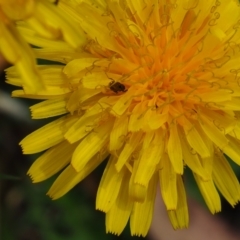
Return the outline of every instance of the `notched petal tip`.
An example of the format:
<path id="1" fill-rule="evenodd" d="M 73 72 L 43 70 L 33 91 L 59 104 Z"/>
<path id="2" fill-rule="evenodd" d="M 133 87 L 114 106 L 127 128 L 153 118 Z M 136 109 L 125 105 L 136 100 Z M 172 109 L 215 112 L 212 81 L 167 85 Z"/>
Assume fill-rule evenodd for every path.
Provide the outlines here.
<path id="1" fill-rule="evenodd" d="M 106 233 L 115 234 L 113 235 L 120 236 L 121 232 L 117 232 L 117 231 L 106 229 Z"/>
<path id="2" fill-rule="evenodd" d="M 52 195 L 48 192 L 47 191 L 46 196 L 47 196 L 52 200 L 56 200 L 52 197 L 54 196 Z"/>
<path id="3" fill-rule="evenodd" d="M 28 171 L 26 175 L 30 178 L 33 183 L 35 183 L 33 175 Z"/>

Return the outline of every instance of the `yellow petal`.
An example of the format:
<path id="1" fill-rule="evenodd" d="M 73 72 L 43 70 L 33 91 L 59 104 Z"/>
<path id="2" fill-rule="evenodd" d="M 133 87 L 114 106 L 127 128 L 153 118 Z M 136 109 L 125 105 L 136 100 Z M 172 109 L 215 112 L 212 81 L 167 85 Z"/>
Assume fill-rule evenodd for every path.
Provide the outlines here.
<path id="1" fill-rule="evenodd" d="M 39 119 L 57 116 L 67 113 L 66 104 L 66 99 L 62 98 L 58 98 L 56 99 L 52 99 L 44 101 L 40 103 L 34 105 L 30 107 L 30 109 L 32 113 L 32 118 L 35 119 Z"/>
<path id="2" fill-rule="evenodd" d="M 151 143 L 153 140 L 156 134 L 159 133 L 157 134 L 162 133 L 163 135 L 163 132 L 161 128 L 160 130 L 156 132 L 154 131 L 146 132 L 144 136 L 144 139 L 142 144 L 142 148 L 143 150 L 149 148 Z"/>
<path id="3" fill-rule="evenodd" d="M 134 204 L 132 213 L 130 218 L 130 222 L 131 234 L 134 235 L 141 236 L 145 237 L 146 236 L 151 224 L 152 220 L 153 212 L 156 195 L 157 175 L 155 174 L 150 181 L 149 184 L 145 201 L 140 203 L 136 202 Z"/>
<path id="4" fill-rule="evenodd" d="M 2 9 L 1 10 L 5 13 L 7 17 L 13 20 L 23 20 L 27 18 L 33 14 L 34 12 L 35 6 L 37 1 L 31 0 L 26 0 L 22 1 L 12 0 L 4 1 L 6 0 L 1 0 L 0 3 Z"/>
<path id="5" fill-rule="evenodd" d="M 55 28 L 55 26 L 49 26 L 51 25 L 46 26 L 46 23 L 41 21 L 43 20 L 41 18 L 40 20 L 36 13 L 35 16 L 34 16 L 30 18 L 26 19 L 26 23 L 27 23 L 29 27 L 37 31 L 39 35 L 40 35 L 45 38 L 56 39 L 60 38 L 61 36 L 61 32 L 60 30 Z"/>
<path id="6" fill-rule="evenodd" d="M 61 197 L 67 193 L 69 191 L 77 184 L 85 178 L 107 157 L 108 153 L 106 153 L 101 156 L 97 154 L 91 158 L 85 166 L 80 172 L 76 172 L 74 168 L 70 165 L 65 169 L 55 181 L 49 190 L 47 194 L 48 195 L 54 200 Z"/>
<path id="7" fill-rule="evenodd" d="M 96 200 L 96 209 L 100 210 L 104 212 L 108 212 L 115 202 L 119 192 L 122 182 L 124 174 L 124 169 L 121 170 L 123 171 L 117 172 L 115 168 L 115 163 L 116 159 L 112 156 L 111 156 L 105 169 L 101 179 L 100 184 L 98 188 Z"/>
<path id="8" fill-rule="evenodd" d="M 220 106 L 222 103 L 222 102 L 231 100 L 232 99 L 231 92 L 232 91 L 223 90 L 219 89 L 218 91 L 201 93 L 199 96 L 206 102 L 220 102 Z"/>
<path id="9" fill-rule="evenodd" d="M 152 5 L 150 4 L 146 4 L 145 2 L 141 1 L 135 1 L 127 0 L 128 5 L 133 15 L 137 14 L 136 15 L 136 20 L 138 21 L 139 25 L 142 25 L 149 15 L 151 10 L 149 9 L 151 9 L 149 5 Z"/>
<path id="10" fill-rule="evenodd" d="M 98 127 L 101 117 L 104 113 L 102 107 L 98 104 L 96 104 L 91 107 L 87 109 L 87 111 L 81 116 L 79 113 L 79 120 L 74 123 L 68 130 L 65 135 L 65 137 L 68 141 L 72 143 L 81 139 L 88 134 L 95 128 Z"/>
<path id="11" fill-rule="evenodd" d="M 183 126 L 184 131 L 189 145 L 202 157 L 208 157 L 210 156 L 210 152 L 206 144 L 203 139 L 203 138 L 198 131 L 198 129 L 194 127 L 194 123 L 192 123 L 188 121 L 188 124 L 186 124 L 187 119 L 186 121 L 185 119 L 185 123 Z"/>
<path id="12" fill-rule="evenodd" d="M 125 168 L 123 168 L 124 175 L 120 190 L 118 196 L 116 200 L 109 211 L 106 214 L 106 232 L 109 233 L 107 232 L 113 233 L 118 235 L 121 234 L 127 223 L 132 210 L 133 205 L 133 201 L 129 197 L 129 190 L 128 188 L 130 175 L 128 170 Z"/>
<path id="13" fill-rule="evenodd" d="M 183 154 L 184 161 L 191 170 L 200 176 L 205 180 L 209 180 L 211 177 L 211 176 L 203 167 L 198 155 L 195 153 L 191 152 L 190 147 L 185 137 L 183 136 L 182 135 L 181 142 L 182 146 Z"/>
<path id="14" fill-rule="evenodd" d="M 219 190 L 229 203 L 233 206 L 240 200 L 240 188 L 238 180 L 235 174 L 227 160 L 219 151 L 218 155 L 215 155 L 214 162 L 213 174 L 213 178 L 214 182 Z"/>
<path id="15" fill-rule="evenodd" d="M 221 149 L 223 149 L 226 145 L 227 147 L 228 142 L 227 138 L 224 135 L 214 124 L 211 120 L 207 119 L 209 118 L 201 114 L 201 119 L 202 117 L 203 121 L 199 121 L 201 125 L 201 127 L 207 136 Z"/>
<path id="16" fill-rule="evenodd" d="M 161 167 L 162 167 L 159 172 L 160 188 L 162 197 L 168 211 L 169 210 L 176 210 L 177 208 L 178 195 L 177 194 L 177 176 L 171 164 L 167 154 L 164 154 L 161 161 Z"/>
<path id="17" fill-rule="evenodd" d="M 111 113 L 117 116 L 120 116 L 127 110 L 131 103 L 133 97 L 133 93 L 134 95 L 135 91 L 128 90 L 125 94 L 121 96 L 114 106 L 112 108 Z"/>
<path id="18" fill-rule="evenodd" d="M 161 129 L 157 131 L 156 130 L 155 136 L 150 145 L 148 148 L 142 150 L 142 154 L 140 158 L 139 163 L 136 174 L 134 178 L 134 183 L 142 185 L 145 187 L 147 187 L 149 183 L 149 181 L 152 177 L 156 170 L 162 156 L 165 145 L 164 143 L 164 139 L 165 137 L 162 130 Z M 147 140 L 146 136 L 145 137 Z"/>
<path id="19" fill-rule="evenodd" d="M 238 139 L 239 141 L 240 139 L 240 123 L 238 122 L 237 122 L 232 132 L 229 133 L 229 135 L 233 137 Z"/>
<path id="20" fill-rule="evenodd" d="M 219 195 L 212 180 L 207 181 L 203 181 L 198 175 L 194 174 L 194 177 L 197 183 L 199 189 L 208 207 L 212 214 L 221 211 L 221 203 Z"/>
<path id="21" fill-rule="evenodd" d="M 75 52 L 71 47 L 67 45 L 67 43 L 62 42 L 60 43 L 65 44 L 65 48 L 56 49 L 51 47 L 47 46 L 43 48 L 38 49 L 34 49 L 34 53 L 35 53 L 37 58 L 44 59 L 54 62 L 58 62 L 63 64 L 67 64 L 70 61 L 75 58 L 79 58 L 80 56 L 85 57 L 91 57 L 92 55 L 88 53 L 83 53 L 79 54 L 79 52 Z M 52 44 L 57 41 L 51 40 L 45 40 L 45 45 L 47 41 L 49 43 L 53 42 Z M 56 42 L 59 43 L 59 41 Z"/>
<path id="22" fill-rule="evenodd" d="M 167 122 L 169 116 L 168 113 L 159 113 L 153 109 L 149 109 L 145 115 L 144 114 L 144 118 L 145 124 L 147 124 L 151 130 L 155 130 L 160 128 L 163 124 Z"/>
<path id="23" fill-rule="evenodd" d="M 139 184 L 136 184 L 134 181 L 138 167 L 139 163 L 139 161 L 137 158 L 133 163 L 132 167 L 129 163 L 125 165 L 129 168 L 130 166 L 131 168 L 130 173 L 131 171 L 131 177 L 129 183 L 129 195 L 131 199 L 135 202 L 144 202 L 144 201 L 146 197 L 147 191 L 147 187 Z"/>
<path id="24" fill-rule="evenodd" d="M 72 52 L 75 50 L 65 42 L 61 40 L 51 39 L 47 39 L 35 33 L 37 32 L 30 28 L 24 23 L 20 22 L 18 22 L 17 28 L 19 32 L 24 38 L 27 42 L 35 46 L 47 48 L 53 50 L 53 49 L 61 51 L 67 50 L 68 52 Z"/>
<path id="25" fill-rule="evenodd" d="M 37 67 L 38 70 L 41 75 L 42 80 L 44 84 L 44 85 L 51 86 L 62 85 L 63 87 L 64 83 L 66 85 L 68 79 L 62 74 L 62 70 L 63 66 L 61 65 L 41 65 Z M 7 74 L 7 82 L 16 86 L 21 86 L 22 82 L 21 81 L 20 76 L 15 66 L 12 66 L 6 70 Z"/>
<path id="26" fill-rule="evenodd" d="M 232 101 L 225 101 L 218 104 L 218 107 L 221 109 L 225 110 L 229 110 L 240 111 L 240 99 L 235 97 L 234 99 L 234 97 L 230 100 Z"/>
<path id="27" fill-rule="evenodd" d="M 71 126 L 64 136 L 70 143 L 73 143 L 79 140 L 80 140 L 93 131 L 93 129 L 97 128 L 98 127 L 101 116 L 101 114 L 97 114 L 92 116 L 90 116 L 87 114 L 86 114 L 82 116 L 81 115 L 80 119 Z"/>
<path id="28" fill-rule="evenodd" d="M 48 124 L 25 137 L 20 143 L 25 154 L 30 154 L 40 152 L 49 148 L 63 141 L 64 139 L 64 132 L 67 127 L 68 123 L 70 125 L 74 123 L 76 120 L 76 118 L 65 116 Z"/>
<path id="29" fill-rule="evenodd" d="M 90 4 L 85 2 L 81 2 L 81 3 L 76 5 L 76 8 L 78 13 L 77 17 L 83 30 L 88 33 L 88 36 L 92 38 L 97 40 L 97 42 L 101 44 L 101 46 L 114 51 L 118 53 L 123 56 L 128 55 L 128 51 L 119 44 L 117 44 L 117 41 L 114 41 L 114 35 L 110 33 L 114 30 L 109 29 L 108 27 L 109 21 L 110 23 L 112 19 L 108 16 L 103 17 L 101 16 L 106 15 L 104 10 L 100 7 L 94 1 L 94 4 Z M 97 19 L 96 21 L 92 21 L 92 19 Z M 65 7 L 69 7 L 65 3 Z M 106 36 L 108 36 L 107 41 L 106 40 Z"/>
<path id="30" fill-rule="evenodd" d="M 36 93 L 39 91 L 44 89 L 43 83 L 40 75 L 37 69 L 35 57 L 32 50 L 15 28 L 13 25 L 9 25 L 7 29 L 0 21 L 0 51 L 3 55 L 10 63 L 14 64 L 17 70 L 21 77 L 22 81 L 21 85 L 27 93 Z"/>
<path id="31" fill-rule="evenodd" d="M 114 124 L 113 128 L 110 134 L 110 139 L 109 150 L 111 151 L 116 150 L 121 148 L 123 144 L 127 134 L 128 118 L 126 115 L 124 115 L 119 118 L 116 118 Z"/>
<path id="32" fill-rule="evenodd" d="M 36 160 L 35 161 L 30 168 L 27 173 L 31 178 L 34 183 L 39 182 L 45 180 L 61 170 L 63 168 L 69 163 L 73 152 L 77 145 L 78 144 L 70 144 L 66 141 L 64 141 L 59 144 L 51 148 L 43 154 Z"/>
<path id="33" fill-rule="evenodd" d="M 136 132 L 138 133 L 132 133 L 129 139 L 126 143 L 121 153 L 115 166 L 116 166 L 117 171 L 119 172 L 124 165 L 132 154 L 141 141 L 142 139 L 142 135 L 144 135 L 140 132 Z"/>
<path id="34" fill-rule="evenodd" d="M 128 127 L 128 131 L 133 132 L 139 131 L 141 128 L 143 124 L 144 118 L 144 110 L 146 107 L 147 101 L 143 102 L 141 102 L 137 104 L 136 105 L 132 111 L 132 114 L 130 115 Z"/>
<path id="35" fill-rule="evenodd" d="M 111 120 L 107 122 L 109 124 L 105 124 L 97 128 L 92 132 L 85 137 L 74 151 L 71 163 L 73 167 L 77 172 L 81 171 L 90 159 L 98 152 L 104 147 L 109 139 L 109 132 L 112 127 L 113 124 Z"/>
<path id="36" fill-rule="evenodd" d="M 79 49 L 87 42 L 86 35 L 85 35 L 83 30 L 70 22 L 73 20 L 71 16 L 67 13 L 58 7 L 52 4 L 47 1 L 39 1 L 37 6 L 37 10 L 42 18 L 47 20 L 50 15 L 51 17 L 51 21 L 50 21 L 45 22 L 48 26 L 55 27 L 60 29 L 64 40 L 68 43 L 74 48 Z"/>
<path id="37" fill-rule="evenodd" d="M 88 67 L 92 66 L 93 63 L 99 59 L 97 58 L 81 58 L 79 59 L 75 59 L 67 63 L 68 64 L 64 67 L 63 72 L 69 77 L 75 76 L 76 74 L 85 69 Z M 94 69 L 94 66 L 93 67 Z"/>
<path id="38" fill-rule="evenodd" d="M 181 174 L 183 173 L 183 163 L 182 150 L 181 143 L 179 137 L 177 126 L 175 123 L 170 125 L 170 136 L 168 142 L 168 146 L 167 146 L 169 158 L 176 173 Z"/>
<path id="39" fill-rule="evenodd" d="M 188 227 L 189 223 L 189 218 L 187 202 L 186 194 L 182 178 L 182 176 L 178 175 L 177 178 L 177 193 L 179 197 L 178 198 L 177 209 L 175 210 L 170 210 L 168 211 L 168 215 L 174 229 L 180 229 Z"/>
<path id="40" fill-rule="evenodd" d="M 81 79 L 81 82 L 85 88 L 91 89 L 95 89 L 103 87 L 108 87 L 111 81 L 111 79 L 109 79 L 105 73 L 101 72 L 93 72 L 88 74 Z"/>
<path id="41" fill-rule="evenodd" d="M 228 137 L 229 143 L 229 144 L 223 148 L 223 152 L 235 162 L 239 165 L 240 165 L 240 156 L 239 145 L 239 141 L 238 139 L 234 139 L 234 138 L 230 136 Z"/>
<path id="42" fill-rule="evenodd" d="M 96 100 L 92 97 L 96 97 L 97 94 L 101 92 L 101 90 L 99 89 L 95 90 L 89 89 L 88 90 L 80 88 L 73 92 L 69 98 L 66 106 L 67 110 L 72 114 L 76 112 L 80 113 L 79 112 L 80 105 L 83 109 L 83 102 L 84 102 L 90 99 L 93 101 Z M 99 104 L 98 104 L 99 106 L 101 105 Z M 103 108 L 102 109 L 103 111 Z"/>
<path id="43" fill-rule="evenodd" d="M 70 89 L 68 88 L 64 88 L 60 86 L 46 86 L 44 90 L 39 90 L 37 94 L 33 94 L 32 92 L 26 93 L 25 91 L 21 90 L 16 90 L 12 92 L 12 96 L 15 97 L 20 97 L 36 99 L 49 99 L 59 97 L 64 97 L 68 94 L 66 93 L 70 93 Z"/>
<path id="44" fill-rule="evenodd" d="M 214 155 L 210 156 L 212 157 L 206 158 L 202 158 L 201 161 L 203 167 L 205 172 L 208 174 L 209 177 L 210 175 L 210 179 L 212 177 L 212 173 L 214 166 L 214 161 L 213 163 Z M 204 181 L 208 181 L 210 180 L 208 179 L 205 180 L 205 179 L 201 177 Z"/>
<path id="45" fill-rule="evenodd" d="M 226 135 L 226 134 L 230 132 L 235 128 L 237 121 L 232 114 L 224 111 L 218 111 L 220 112 L 215 111 L 211 111 L 207 109 L 204 109 L 203 111 L 206 116 L 210 117 L 213 121 L 213 122 L 222 133 Z"/>

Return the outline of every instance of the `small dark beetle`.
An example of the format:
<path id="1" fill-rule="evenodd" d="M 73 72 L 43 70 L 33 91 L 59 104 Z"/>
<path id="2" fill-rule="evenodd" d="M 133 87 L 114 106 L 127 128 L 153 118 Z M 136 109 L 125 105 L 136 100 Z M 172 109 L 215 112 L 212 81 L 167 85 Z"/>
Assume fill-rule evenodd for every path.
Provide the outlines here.
<path id="1" fill-rule="evenodd" d="M 116 93 L 121 92 L 126 92 L 127 90 L 125 86 L 126 85 L 121 84 L 123 83 L 117 82 L 113 80 L 114 81 L 112 81 L 109 83 L 109 87 L 112 91 Z"/>

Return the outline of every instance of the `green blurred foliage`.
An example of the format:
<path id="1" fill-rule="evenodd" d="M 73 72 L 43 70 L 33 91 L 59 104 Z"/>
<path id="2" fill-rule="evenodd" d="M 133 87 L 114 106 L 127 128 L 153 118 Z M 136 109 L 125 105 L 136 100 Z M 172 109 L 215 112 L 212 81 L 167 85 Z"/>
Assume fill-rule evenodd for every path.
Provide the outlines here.
<path id="1" fill-rule="evenodd" d="M 87 187 L 93 187 L 87 183 L 93 181 L 92 176 L 87 180 L 85 180 L 73 190 L 58 200 L 52 201 L 45 193 L 52 183 L 52 179 L 43 183 L 33 185 L 27 177 L 26 177 L 17 183 L 15 181 L 7 191 L 3 212 L 3 240 L 39 240 L 43 239 L 60 240 L 68 239 L 73 240 L 85 239 L 83 240 L 105 239 L 107 240 L 116 239 L 132 239 L 128 230 L 127 230 L 119 237 L 105 233 L 104 218 L 104 214 L 95 210 L 94 207 L 94 198 L 91 193 L 91 191 L 87 191 Z"/>

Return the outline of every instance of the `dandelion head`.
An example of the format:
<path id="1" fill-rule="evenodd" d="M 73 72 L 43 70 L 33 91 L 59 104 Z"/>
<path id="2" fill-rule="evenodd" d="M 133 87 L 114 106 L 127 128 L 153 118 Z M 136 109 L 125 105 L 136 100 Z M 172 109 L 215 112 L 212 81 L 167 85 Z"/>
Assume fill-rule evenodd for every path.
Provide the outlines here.
<path id="1" fill-rule="evenodd" d="M 17 90 L 13 92 L 13 96 L 45 100 L 31 107 L 32 117 L 36 119 L 61 116 L 28 136 L 20 143 L 26 155 L 47 150 L 33 164 L 28 173 L 35 182 L 43 181 L 63 169 L 48 193 L 53 199 L 61 197 L 89 174 L 104 160 L 108 161 L 99 186 L 96 201 L 96 208 L 106 213 L 106 230 L 119 235 L 130 219 L 131 234 L 146 236 L 151 223 L 156 192 L 159 188 L 174 229 L 188 227 L 188 213 L 186 196 L 182 178 L 186 167 L 192 171 L 197 184 L 210 211 L 215 213 L 221 210 L 219 191 L 233 207 L 240 199 L 239 183 L 226 157 L 227 156 L 240 165 L 240 123 L 239 119 L 240 101 L 240 69 L 239 65 L 240 49 L 240 8 L 237 0 L 223 1 L 214 0 L 204 1 L 193 0 L 189 1 L 129 0 L 60 0 L 56 6 L 49 3 L 39 8 L 37 22 L 32 20 L 18 22 L 18 30 L 28 43 L 38 47 L 33 49 L 36 59 L 43 59 L 53 62 L 49 65 L 37 65 L 44 87 L 36 92 Z M 7 82 L 24 88 L 24 83 L 13 67 L 7 70 Z M 48 28 L 39 20 L 39 16 L 48 17 L 53 24 Z M 60 18 L 62 23 L 55 27 Z M 53 13 L 49 12 L 50 5 Z"/>

